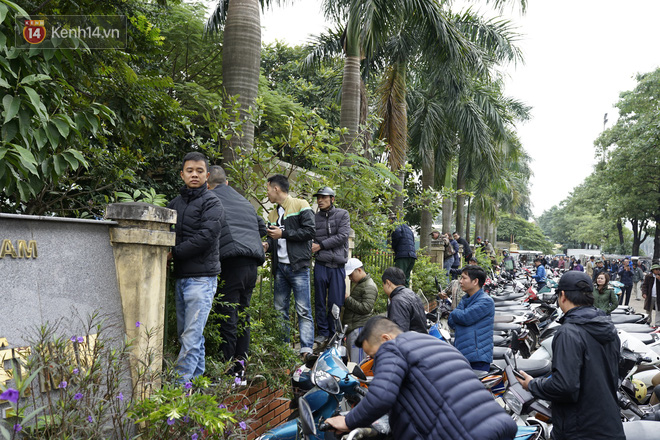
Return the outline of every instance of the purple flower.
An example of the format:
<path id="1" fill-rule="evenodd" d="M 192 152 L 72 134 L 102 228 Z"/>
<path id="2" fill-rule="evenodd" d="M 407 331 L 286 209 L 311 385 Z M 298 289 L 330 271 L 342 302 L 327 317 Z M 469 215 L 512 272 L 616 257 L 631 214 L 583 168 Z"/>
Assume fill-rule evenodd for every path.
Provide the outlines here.
<path id="1" fill-rule="evenodd" d="M 170 426 L 174 424 L 175 421 L 174 418 L 168 418 L 167 420 L 167 424 Z"/>
<path id="2" fill-rule="evenodd" d="M 117 397 L 117 399 L 119 399 L 121 401 L 125 400 L 124 399 L 123 393 L 121 392 L 120 392 Z"/>
<path id="3" fill-rule="evenodd" d="M 191 389 L 192 387 L 192 383 L 190 382 L 186 382 L 185 385 L 185 389 Z"/>
<path id="4" fill-rule="evenodd" d="M 239 363 L 242 364 L 240 365 L 244 367 L 245 365 L 245 361 L 243 360 L 239 360 Z"/>
<path id="5" fill-rule="evenodd" d="M 58 387 L 64 389 L 68 386 L 68 383 L 66 381 L 62 381 L 59 385 Z"/>
<path id="6" fill-rule="evenodd" d="M 71 341 L 75 343 L 77 341 L 77 337 L 76 336 L 72 336 L 71 339 Z"/>
<path id="7" fill-rule="evenodd" d="M 93 419 L 91 415 L 87 417 L 88 422 L 91 423 L 93 422 Z"/>
<path id="8" fill-rule="evenodd" d="M 79 373 L 79 369 L 78 368 L 74 368 L 73 370 L 73 374 L 77 374 Z"/>
<path id="9" fill-rule="evenodd" d="M 247 411 L 248 409 L 248 408 L 245 404 L 243 410 Z"/>
<path id="10" fill-rule="evenodd" d="M 246 422 L 242 421 L 239 424 L 240 428 L 244 430 L 248 429 L 247 428 Z"/>
<path id="11" fill-rule="evenodd" d="M 225 405 L 221 403 L 221 404 L 218 405 L 218 408 L 223 409 L 227 407 Z"/>
<path id="12" fill-rule="evenodd" d="M 197 433 L 193 433 L 191 437 L 191 440 L 196 440 L 198 439 L 198 435 Z"/>
<path id="13" fill-rule="evenodd" d="M 79 400 L 83 398 L 83 394 L 79 393 L 77 393 L 74 395 L 74 399 L 77 400 Z"/>
<path id="14" fill-rule="evenodd" d="M 235 384 L 237 385 L 241 385 L 241 378 L 237 376 L 236 378 L 235 376 Z"/>
<path id="15" fill-rule="evenodd" d="M 189 418 L 187 415 L 183 417 L 183 421 L 184 423 L 188 423 L 190 419 Z"/>
<path id="16" fill-rule="evenodd" d="M 136 325 L 136 328 L 139 328 L 141 324 L 138 320 L 135 325 Z"/>
<path id="17" fill-rule="evenodd" d="M 17 402 L 19 398 L 19 392 L 14 389 L 10 388 L 3 392 L 0 396 L 0 400 L 6 400 L 14 403 L 18 403 Z"/>
<path id="18" fill-rule="evenodd" d="M 22 430 L 22 426 L 19 424 L 15 424 L 13 428 L 14 430 L 14 432 L 20 432 Z"/>
<path id="19" fill-rule="evenodd" d="M 78 343 L 82 343 L 84 342 L 84 338 L 81 336 L 82 337 L 78 337 L 77 340 Z"/>

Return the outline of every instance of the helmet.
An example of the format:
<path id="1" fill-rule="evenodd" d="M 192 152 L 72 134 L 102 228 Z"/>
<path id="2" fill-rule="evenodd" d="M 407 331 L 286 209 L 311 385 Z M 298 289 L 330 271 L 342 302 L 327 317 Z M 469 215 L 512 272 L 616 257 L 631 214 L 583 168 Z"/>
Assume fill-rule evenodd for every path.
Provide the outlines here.
<path id="1" fill-rule="evenodd" d="M 634 396 L 638 403 L 642 403 L 646 400 L 647 394 L 647 388 L 646 384 L 642 381 L 637 379 L 634 379 L 631 381 L 634 387 L 635 392 Z"/>
<path id="2" fill-rule="evenodd" d="M 313 197 L 322 196 L 330 196 L 335 197 L 335 193 L 333 189 L 331 188 L 326 186 L 321 188 L 314 194 L 313 193 Z"/>

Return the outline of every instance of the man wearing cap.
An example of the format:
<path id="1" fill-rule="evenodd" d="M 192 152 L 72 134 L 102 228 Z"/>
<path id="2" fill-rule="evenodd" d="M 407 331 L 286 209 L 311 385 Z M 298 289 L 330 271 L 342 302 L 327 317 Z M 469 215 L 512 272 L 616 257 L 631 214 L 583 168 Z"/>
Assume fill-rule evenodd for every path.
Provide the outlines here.
<path id="1" fill-rule="evenodd" d="M 606 272 L 606 268 L 604 267 L 604 263 L 602 259 L 598 259 L 596 262 L 596 267 L 593 269 L 592 280 L 594 283 L 600 273 Z"/>
<path id="2" fill-rule="evenodd" d="M 524 379 L 519 382 L 537 398 L 552 401 L 553 430 L 552 438 L 556 440 L 567 439 L 596 439 L 625 440 L 625 436 L 616 397 L 618 386 L 618 365 L 620 354 L 620 340 L 610 318 L 594 307 L 593 286 L 591 279 L 585 272 L 569 271 L 562 276 L 556 289 L 559 306 L 564 313 L 552 342 L 553 353 L 551 377 L 534 378 L 523 372 Z"/>
<path id="3" fill-rule="evenodd" d="M 364 352 L 361 348 L 356 346 L 355 342 L 361 332 L 364 325 L 373 313 L 373 308 L 377 297 L 378 291 L 377 287 L 371 276 L 365 272 L 362 262 L 356 258 L 350 258 L 345 266 L 346 275 L 349 277 L 352 285 L 350 291 L 346 293 L 344 307 L 343 324 L 348 326 L 346 344 L 349 350 L 349 356 L 351 361 L 359 364 L 365 357 Z"/>
<path id="4" fill-rule="evenodd" d="M 485 250 L 485 244 L 481 236 L 477 236 L 476 239 L 475 249 L 477 247 L 483 250 Z"/>
<path id="5" fill-rule="evenodd" d="M 645 277 L 641 288 L 644 301 L 644 308 L 649 315 L 648 319 L 650 324 L 657 328 L 660 327 L 660 295 L 658 295 L 658 290 L 660 290 L 660 264 L 655 264 L 651 265 L 651 270 Z M 655 321 L 652 320 L 652 315 L 655 308 Z"/>
<path id="6" fill-rule="evenodd" d="M 432 240 L 439 240 L 440 238 L 440 232 L 438 230 L 434 230 L 428 235 L 430 235 Z"/>
<path id="7" fill-rule="evenodd" d="M 315 314 L 317 329 L 316 343 L 320 346 L 324 345 L 331 335 L 335 333 L 334 322 L 331 311 L 334 304 L 341 308 L 344 302 L 346 286 L 345 281 L 346 276 L 344 266 L 348 259 L 348 241 L 350 230 L 350 219 L 347 211 L 334 206 L 335 192 L 329 187 L 321 187 L 313 196 L 317 198 L 317 202 L 319 209 L 315 215 L 316 235 L 311 247 L 315 257 L 314 278 L 315 300 Z"/>

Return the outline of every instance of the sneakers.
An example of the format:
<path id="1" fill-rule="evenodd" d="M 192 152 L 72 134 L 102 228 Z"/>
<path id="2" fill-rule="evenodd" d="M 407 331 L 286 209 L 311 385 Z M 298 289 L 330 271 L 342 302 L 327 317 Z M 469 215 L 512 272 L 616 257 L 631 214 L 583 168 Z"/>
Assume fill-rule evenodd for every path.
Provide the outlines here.
<path id="1" fill-rule="evenodd" d="M 320 345 L 326 343 L 326 342 L 328 338 L 326 336 L 318 335 L 317 335 L 314 340 L 314 342 Z"/>

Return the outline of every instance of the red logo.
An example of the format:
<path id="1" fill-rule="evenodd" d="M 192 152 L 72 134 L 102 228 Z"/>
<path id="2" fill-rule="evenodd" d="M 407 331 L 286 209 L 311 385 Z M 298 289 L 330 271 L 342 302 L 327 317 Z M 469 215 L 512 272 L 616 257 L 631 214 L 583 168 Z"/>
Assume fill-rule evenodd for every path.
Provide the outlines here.
<path id="1" fill-rule="evenodd" d="M 24 25 L 23 32 L 23 36 L 26 41 L 31 44 L 39 44 L 45 39 L 46 35 L 45 20 L 25 20 Z"/>

